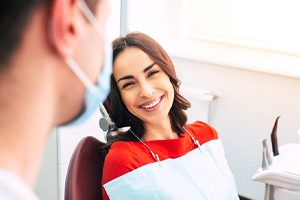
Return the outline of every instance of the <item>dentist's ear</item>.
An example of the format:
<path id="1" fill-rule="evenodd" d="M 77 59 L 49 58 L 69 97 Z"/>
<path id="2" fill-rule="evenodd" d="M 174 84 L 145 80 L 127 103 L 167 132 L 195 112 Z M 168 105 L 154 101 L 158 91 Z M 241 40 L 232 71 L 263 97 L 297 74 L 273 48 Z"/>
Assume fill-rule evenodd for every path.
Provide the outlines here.
<path id="1" fill-rule="evenodd" d="M 81 14 L 78 9 L 77 0 L 53 0 L 52 6 L 50 12 L 50 18 L 48 30 L 50 41 L 52 45 L 56 52 L 64 58 L 68 57 L 73 54 L 74 47 L 78 40 L 78 20 Z"/>

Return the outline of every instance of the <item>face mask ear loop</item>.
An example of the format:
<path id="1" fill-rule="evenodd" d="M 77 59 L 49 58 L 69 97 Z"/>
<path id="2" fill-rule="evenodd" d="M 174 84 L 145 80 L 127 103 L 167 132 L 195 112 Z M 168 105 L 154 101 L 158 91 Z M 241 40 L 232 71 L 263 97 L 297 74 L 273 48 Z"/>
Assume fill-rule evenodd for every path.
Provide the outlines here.
<path id="1" fill-rule="evenodd" d="M 91 93 L 96 94 L 97 92 L 97 88 L 89 79 L 83 72 L 77 64 L 72 58 L 66 58 L 65 62 L 67 63 L 70 68 L 77 76 L 88 89 Z"/>
<path id="2" fill-rule="evenodd" d="M 99 27 L 99 23 L 94 15 L 91 11 L 90 9 L 84 1 L 85 0 L 79 0 L 78 2 L 80 10 L 82 11 L 84 15 L 91 24 L 95 29 L 98 34 L 104 39 L 104 31 L 101 27 L 100 25 Z"/>

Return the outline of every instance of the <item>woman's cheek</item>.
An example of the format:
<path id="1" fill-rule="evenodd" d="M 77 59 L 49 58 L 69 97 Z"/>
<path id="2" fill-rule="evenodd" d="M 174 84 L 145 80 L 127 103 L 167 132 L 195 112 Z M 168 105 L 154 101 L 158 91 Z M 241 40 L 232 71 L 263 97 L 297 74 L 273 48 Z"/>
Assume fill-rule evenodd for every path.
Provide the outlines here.
<path id="1" fill-rule="evenodd" d="M 131 104 L 132 98 L 130 98 L 131 95 L 127 92 L 126 91 L 122 93 L 121 96 L 124 103 L 128 110 L 128 106 Z"/>

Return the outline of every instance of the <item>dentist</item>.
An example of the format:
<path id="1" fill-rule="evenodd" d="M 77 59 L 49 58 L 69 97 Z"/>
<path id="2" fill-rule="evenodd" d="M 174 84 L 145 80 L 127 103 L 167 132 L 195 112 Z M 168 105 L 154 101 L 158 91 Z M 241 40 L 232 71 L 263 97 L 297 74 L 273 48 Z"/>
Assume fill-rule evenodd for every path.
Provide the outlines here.
<path id="1" fill-rule="evenodd" d="M 79 124 L 89 117 L 92 112 L 96 109 L 100 102 L 105 100 L 109 91 L 109 78 L 111 71 L 110 47 L 105 44 L 105 25 L 110 11 L 109 0 L 2 0 L 0 6 L 0 136 L 0 199 L 39 199 L 32 190 L 35 184 L 44 151 L 51 131 L 54 127 L 62 125 L 67 126 Z"/>

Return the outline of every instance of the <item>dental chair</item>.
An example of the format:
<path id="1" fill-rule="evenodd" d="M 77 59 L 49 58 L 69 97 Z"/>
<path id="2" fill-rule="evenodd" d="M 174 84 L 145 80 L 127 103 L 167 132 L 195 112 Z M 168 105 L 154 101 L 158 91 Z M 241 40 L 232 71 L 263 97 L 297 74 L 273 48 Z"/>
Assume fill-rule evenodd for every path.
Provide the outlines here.
<path id="1" fill-rule="evenodd" d="M 273 155 L 269 152 L 265 139 L 263 142 L 263 158 L 262 167 L 258 169 L 252 178 L 252 180 L 260 182 L 265 183 L 265 193 L 264 200 L 300 200 L 300 143 L 293 143 L 285 144 L 279 147 L 277 141 L 277 129 L 278 117 L 275 122 L 271 135 L 272 147 L 273 151 Z M 300 142 L 300 128 L 298 134 Z"/>
<path id="2" fill-rule="evenodd" d="M 89 136 L 82 139 L 78 144 L 72 155 L 69 166 L 66 178 L 65 187 L 65 200 L 102 200 L 101 181 L 102 180 L 103 158 L 101 148 L 104 144 L 106 144 L 91 136 Z"/>
<path id="3" fill-rule="evenodd" d="M 104 159 L 106 153 L 100 148 L 107 143 L 105 143 L 91 136 L 87 136 L 80 141 L 76 147 L 72 155 L 69 165 L 66 178 L 65 185 L 65 200 L 102 200 L 102 191 L 101 184 Z M 117 135 L 117 130 L 114 124 L 110 119 L 108 113 L 106 113 L 110 111 L 110 102 L 108 98 L 107 98 L 104 103 L 99 105 L 99 109 L 102 116 L 99 121 L 99 125 L 103 132 L 105 140 L 109 142 L 111 140 Z"/>

